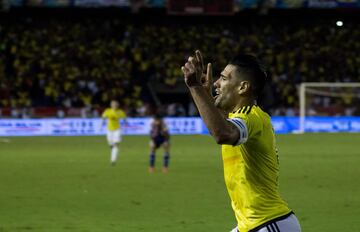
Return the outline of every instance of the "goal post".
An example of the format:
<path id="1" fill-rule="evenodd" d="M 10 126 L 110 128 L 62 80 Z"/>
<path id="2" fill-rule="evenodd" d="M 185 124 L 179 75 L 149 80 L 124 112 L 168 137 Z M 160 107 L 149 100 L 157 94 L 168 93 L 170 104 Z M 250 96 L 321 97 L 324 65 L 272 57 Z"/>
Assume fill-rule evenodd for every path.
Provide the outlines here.
<path id="1" fill-rule="evenodd" d="M 316 95 L 332 97 L 340 97 L 344 94 L 328 91 L 322 91 L 317 89 L 324 88 L 360 88 L 360 82 L 349 82 L 345 83 L 333 82 L 304 82 L 300 84 L 299 93 L 299 129 L 298 133 L 305 133 L 306 119 L 306 96 L 307 92 L 310 92 Z M 312 88 L 316 88 L 316 90 L 314 89 L 310 89 Z"/>

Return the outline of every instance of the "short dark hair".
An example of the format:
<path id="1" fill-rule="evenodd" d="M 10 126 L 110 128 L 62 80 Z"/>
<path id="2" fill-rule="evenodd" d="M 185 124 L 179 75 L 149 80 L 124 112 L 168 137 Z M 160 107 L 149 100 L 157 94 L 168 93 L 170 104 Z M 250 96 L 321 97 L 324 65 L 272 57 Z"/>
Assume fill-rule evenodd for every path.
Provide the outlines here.
<path id="1" fill-rule="evenodd" d="M 244 74 L 245 78 L 248 78 L 252 84 L 254 96 L 257 98 L 261 95 L 267 80 L 267 75 L 265 67 L 258 59 L 256 56 L 248 54 L 240 54 L 236 56 L 228 63 L 237 67 L 237 71 L 241 74 Z"/>

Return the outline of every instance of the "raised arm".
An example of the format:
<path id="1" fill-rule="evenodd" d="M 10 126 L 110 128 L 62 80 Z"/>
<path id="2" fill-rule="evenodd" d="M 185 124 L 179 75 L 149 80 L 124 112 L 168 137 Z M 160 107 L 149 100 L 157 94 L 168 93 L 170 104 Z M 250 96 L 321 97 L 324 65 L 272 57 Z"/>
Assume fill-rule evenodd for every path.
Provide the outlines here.
<path id="1" fill-rule="evenodd" d="M 184 74 L 184 78 L 200 114 L 210 133 L 218 144 L 228 144 L 233 145 L 238 143 L 240 135 L 239 129 L 234 125 L 228 121 L 223 113 L 219 109 L 215 107 L 214 100 L 211 95 L 211 91 L 212 77 L 212 68 L 211 64 L 208 64 L 207 69 L 207 73 L 203 76 L 203 66 L 202 57 L 200 51 L 196 51 L 196 56 L 192 57 L 190 56 L 187 63 L 181 68 Z M 200 80 L 205 77 L 205 80 Z"/>

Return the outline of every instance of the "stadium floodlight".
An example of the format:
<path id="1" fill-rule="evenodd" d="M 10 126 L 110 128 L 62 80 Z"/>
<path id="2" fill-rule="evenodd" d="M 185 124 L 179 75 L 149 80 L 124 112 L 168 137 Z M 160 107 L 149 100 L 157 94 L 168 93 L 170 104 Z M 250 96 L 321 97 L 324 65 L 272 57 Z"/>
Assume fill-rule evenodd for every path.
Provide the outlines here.
<path id="1" fill-rule="evenodd" d="M 349 82 L 345 83 L 333 82 L 304 82 L 300 84 L 299 93 L 300 108 L 299 115 L 299 130 L 294 133 L 304 133 L 305 131 L 306 117 L 307 113 L 306 108 L 306 94 L 308 93 L 313 95 L 326 97 L 333 98 L 345 97 L 349 96 L 356 97 L 360 98 L 360 90 L 357 95 L 352 91 L 344 91 L 338 92 L 334 89 L 346 90 L 360 88 L 360 82 Z M 320 90 L 322 88 L 325 90 Z"/>
<path id="2" fill-rule="evenodd" d="M 342 27 L 343 25 L 343 21 L 340 21 L 340 20 L 336 22 L 336 24 L 338 27 Z"/>

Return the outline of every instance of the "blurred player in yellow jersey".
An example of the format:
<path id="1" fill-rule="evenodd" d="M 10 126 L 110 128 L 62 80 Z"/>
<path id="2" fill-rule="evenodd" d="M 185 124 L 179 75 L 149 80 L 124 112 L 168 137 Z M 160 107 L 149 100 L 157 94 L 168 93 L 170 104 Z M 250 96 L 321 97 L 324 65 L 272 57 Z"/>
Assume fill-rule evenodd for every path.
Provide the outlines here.
<path id="1" fill-rule="evenodd" d="M 216 97 L 212 96 L 211 88 L 212 84 L 212 68 L 209 62 L 205 75 L 204 67 L 200 51 L 196 51 L 194 56 L 189 58 L 187 62 L 182 68 L 186 83 L 202 117 L 211 134 L 218 144 L 222 144 L 222 153 L 225 181 L 237 222 L 237 227 L 231 232 L 300 232 L 301 228 L 296 217 L 285 201 L 281 198 L 278 188 L 278 182 L 279 166 L 274 134 L 269 115 L 256 105 L 256 100 L 263 90 L 267 76 L 264 69 L 255 56 L 249 55 L 238 55 L 224 68 L 219 78 L 214 84 L 216 91 Z"/>
<path id="2" fill-rule="evenodd" d="M 114 165 L 116 164 L 118 152 L 119 152 L 119 144 L 122 140 L 121 135 L 120 120 L 122 119 L 126 119 L 126 115 L 124 111 L 120 109 L 119 108 L 119 104 L 116 100 L 112 100 L 110 104 L 110 108 L 108 108 L 104 111 L 102 115 L 103 121 L 102 125 L 104 126 L 107 119 L 107 139 L 108 143 L 111 148 L 111 164 Z"/>

